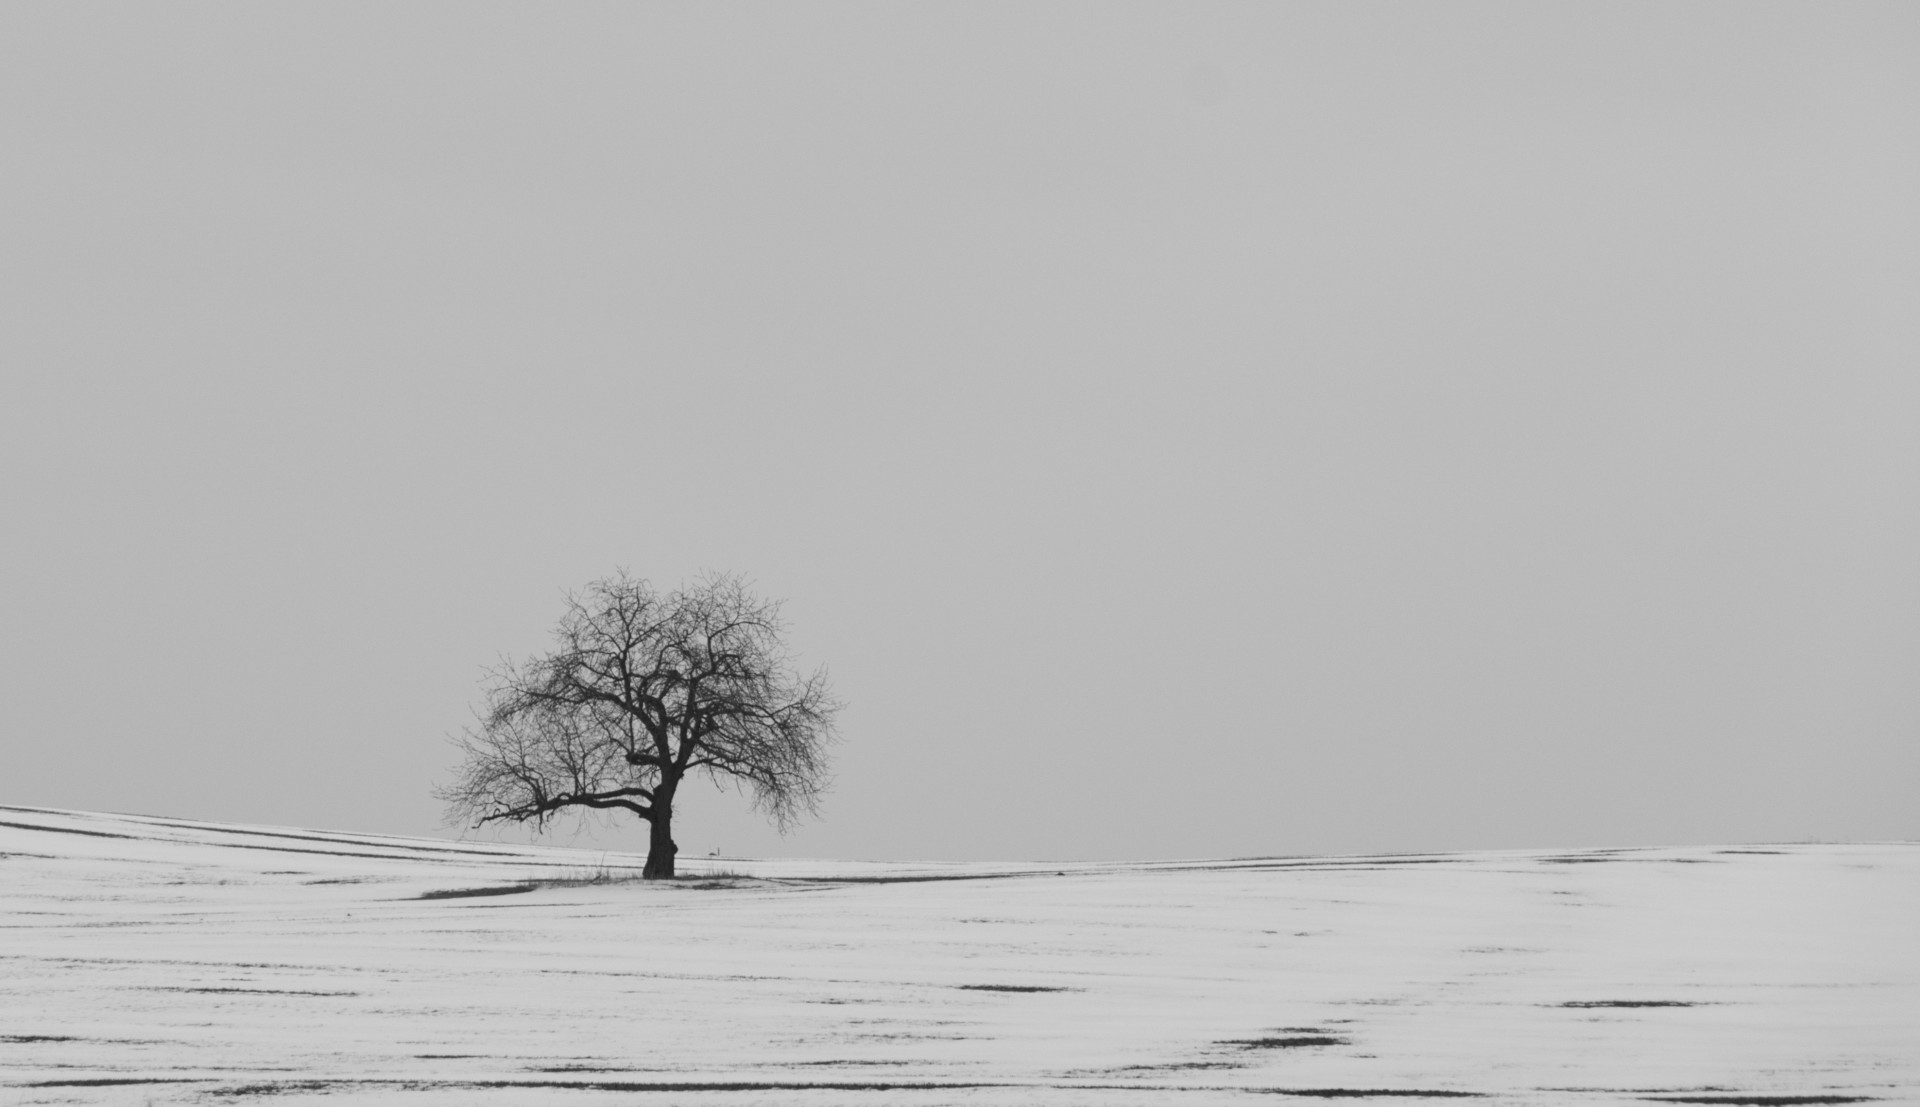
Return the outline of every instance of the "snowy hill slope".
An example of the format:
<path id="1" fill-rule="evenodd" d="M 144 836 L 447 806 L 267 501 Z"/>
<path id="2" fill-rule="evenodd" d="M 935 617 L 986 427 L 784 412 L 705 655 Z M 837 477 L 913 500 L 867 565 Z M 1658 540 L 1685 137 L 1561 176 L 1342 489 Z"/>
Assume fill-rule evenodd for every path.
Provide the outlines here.
<path id="1" fill-rule="evenodd" d="M 629 855 L 0 807 L 0 1107 L 46 1103 L 712 1104 L 1244 1104 L 1282 1099 L 1476 1097 L 1485 1103 L 1920 1102 L 1920 849 L 1909 843 L 1133 864 L 910 865 L 686 859 L 744 876 L 663 885 L 585 880 L 639 870 Z"/>

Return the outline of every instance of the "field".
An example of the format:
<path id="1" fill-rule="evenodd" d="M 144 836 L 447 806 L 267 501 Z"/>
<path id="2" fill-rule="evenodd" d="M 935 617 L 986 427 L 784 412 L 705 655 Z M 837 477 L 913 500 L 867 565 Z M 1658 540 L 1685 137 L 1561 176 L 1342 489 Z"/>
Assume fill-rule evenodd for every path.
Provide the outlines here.
<path id="1" fill-rule="evenodd" d="M 1489 1104 L 1920 1102 L 1920 844 L 1801 845 L 1102 864 L 918 864 L 686 859 L 696 880 L 637 882 L 638 857 L 583 851 L 230 825 L 0 807 L 0 1104 L 448 1104 L 1141 1105 L 1474 1098 Z"/>

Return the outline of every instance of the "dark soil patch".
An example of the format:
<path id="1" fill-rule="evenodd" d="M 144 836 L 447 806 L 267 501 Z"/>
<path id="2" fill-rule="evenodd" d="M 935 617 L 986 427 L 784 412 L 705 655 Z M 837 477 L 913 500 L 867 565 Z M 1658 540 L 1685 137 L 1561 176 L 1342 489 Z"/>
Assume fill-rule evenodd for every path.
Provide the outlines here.
<path id="1" fill-rule="evenodd" d="M 149 989 L 157 991 L 210 994 L 289 995 L 324 997 L 354 997 L 361 993 L 349 991 L 329 991 L 251 988 L 219 986 L 185 987 L 163 987 Z"/>
<path id="2" fill-rule="evenodd" d="M 538 886 L 532 882 L 513 885 L 477 888 L 439 890 L 422 893 L 417 898 L 423 900 L 437 900 L 496 896 L 525 893 L 533 890 Z"/>
<path id="3" fill-rule="evenodd" d="M 664 1081 L 504 1080 L 462 1081 L 372 1080 L 296 1081 L 242 1085 L 210 1090 L 208 1096 L 234 1098 L 353 1087 L 385 1087 L 420 1091 L 439 1090 L 552 1089 L 611 1092 L 699 1093 L 704 1092 L 921 1092 L 1033 1086 L 981 1081 Z M 1277 1095 L 1320 1098 L 1479 1098 L 1484 1094 L 1449 1090 L 1324 1088 L 1256 1088 L 1247 1091 Z M 129 1083 L 193 1083 L 186 1080 L 94 1080 L 50 1083 L 32 1086 L 76 1086 Z M 1852 1101 L 1844 1100 L 1782 1098 L 1762 1101 L 1727 1100 L 1719 1102 L 1815 1103 Z M 1131 1086 L 1117 1084 L 1114 1088 L 1131 1090 Z"/>
<path id="4" fill-rule="evenodd" d="M 504 1081 L 476 1081 L 452 1086 L 480 1088 L 557 1088 L 579 1090 L 642 1092 L 746 1092 L 827 1090 L 838 1091 L 918 1091 L 1003 1087 L 1008 1085 L 982 1082 L 784 1082 L 733 1081 L 711 1082 L 660 1082 Z"/>
<path id="5" fill-rule="evenodd" d="M 1692 1104 L 1749 1105 L 1753 1107 L 1787 1107 L 1791 1105 L 1846 1104 L 1872 1101 L 1877 1097 L 1823 1094 L 1825 1095 L 1745 1095 L 1675 1096 L 1641 1097 L 1647 1101 Z"/>
<path id="6" fill-rule="evenodd" d="M 281 1094 L 298 1091 L 329 1091 L 341 1088 L 376 1086 L 408 1090 L 507 1089 L 555 1089 L 591 1091 L 693 1093 L 704 1092 L 835 1091 L 861 1092 L 880 1091 L 928 1091 L 1003 1087 L 1013 1085 L 983 1082 L 783 1082 L 765 1081 L 662 1082 L 535 1080 L 428 1081 L 394 1080 L 335 1080 L 253 1084 L 210 1090 L 208 1096 L 232 1098 Z M 113 1083 L 152 1083 L 193 1081 L 77 1081 L 33 1086 L 56 1086 Z"/>
<path id="7" fill-rule="evenodd" d="M 54 1042 L 81 1041 L 77 1037 L 61 1035 L 22 1034 L 24 1035 L 0 1035 L 0 1042 L 12 1044 L 22 1044 Z"/>
<path id="8" fill-rule="evenodd" d="M 797 884 L 887 884 L 1008 879 L 1036 876 L 1048 874 L 1022 873 L 961 874 L 937 874 L 882 876 L 800 877 L 782 878 L 781 882 Z"/>
<path id="9" fill-rule="evenodd" d="M 1671 863 L 1694 864 L 1721 863 L 1698 858 L 1624 857 L 1620 856 L 1563 856 L 1542 858 L 1541 863 L 1562 864 L 1608 863 Z"/>
<path id="10" fill-rule="evenodd" d="M 1302 1035 L 1304 1036 L 1268 1037 L 1252 1039 L 1221 1041 L 1215 1044 L 1235 1046 L 1247 1050 L 1299 1048 L 1344 1045 L 1349 1044 L 1347 1040 L 1331 1036 L 1321 1035 Z"/>
<path id="11" fill-rule="evenodd" d="M 627 1066 L 579 1064 L 530 1067 L 524 1071 L 547 1074 L 570 1073 L 601 1073 L 644 1072 L 652 1070 Z"/>
<path id="12" fill-rule="evenodd" d="M 1327 1098 L 1363 1098 L 1386 1097 L 1429 1098 L 1483 1098 L 1486 1093 L 1477 1093 L 1447 1090 L 1326 1088 L 1302 1089 L 1262 1088 L 1248 1090 L 1267 1094 Z"/>
<path id="13" fill-rule="evenodd" d="M 24 824 L 7 821 L 0 821 L 0 827 L 48 832 L 74 834 L 78 835 L 130 840 L 135 837 L 130 835 L 73 828 L 57 827 L 33 824 Z"/>
<path id="14" fill-rule="evenodd" d="M 292 847 L 213 841 L 205 844 L 226 848 L 260 849 L 301 854 L 314 854 L 333 857 L 354 857 L 391 860 L 394 854 L 363 853 L 338 850 L 321 850 Z M 0 827 L 128 840 L 143 840 L 142 836 L 83 829 L 0 821 Z M 458 850 L 395 844 L 379 848 L 436 852 L 469 853 L 492 857 L 497 856 L 480 851 Z M 224 833 L 249 834 L 323 842 L 339 840 L 228 829 Z M 540 864 L 509 858 L 501 860 L 506 864 Z"/>
<path id="15" fill-rule="evenodd" d="M 1166 866 L 1153 870 L 1159 872 L 1217 871 L 1227 872 L 1256 872 L 1290 870 L 1376 870 L 1408 865 L 1456 865 L 1465 863 L 1462 859 L 1442 857 L 1411 857 L 1407 858 L 1381 857 L 1373 858 L 1280 859 L 1254 859 L 1247 861 L 1230 861 L 1220 865 Z"/>
<path id="16" fill-rule="evenodd" d="M 19 1086 L 41 1088 L 72 1087 L 97 1087 L 139 1085 L 201 1083 L 205 1081 L 191 1078 L 78 1078 L 73 1079 L 30 1082 Z"/>
<path id="17" fill-rule="evenodd" d="M 202 832 L 371 848 L 408 851 L 416 853 L 447 854 L 481 857 L 509 863 L 526 863 L 517 858 L 494 851 L 461 847 L 456 843 L 424 844 L 403 840 L 376 840 L 344 835 L 339 836 L 211 825 L 188 825 L 184 828 Z M 214 841 L 206 844 L 231 848 L 283 849 L 290 853 L 334 852 L 290 849 L 274 846 L 246 846 L 236 843 Z M 362 854 L 339 854 L 343 856 L 381 856 Z"/>

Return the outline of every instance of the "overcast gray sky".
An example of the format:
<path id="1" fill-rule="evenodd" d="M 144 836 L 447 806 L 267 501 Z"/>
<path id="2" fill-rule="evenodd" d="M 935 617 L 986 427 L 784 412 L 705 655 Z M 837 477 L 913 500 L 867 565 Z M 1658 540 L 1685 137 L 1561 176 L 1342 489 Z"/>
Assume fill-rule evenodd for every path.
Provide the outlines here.
<path id="1" fill-rule="evenodd" d="M 869 857 L 1138 857 L 1920 836 L 1920 5 L 1819 3 L 965 5 L 6 4 L 0 31 L 0 802 L 410 833 L 435 831 L 441 780 L 485 664 L 542 647 L 566 590 L 623 565 L 666 586 L 705 568 L 743 571 L 787 603 L 796 643 L 850 702 L 826 816 L 782 842 L 731 795 L 684 793 L 683 849 Z"/>

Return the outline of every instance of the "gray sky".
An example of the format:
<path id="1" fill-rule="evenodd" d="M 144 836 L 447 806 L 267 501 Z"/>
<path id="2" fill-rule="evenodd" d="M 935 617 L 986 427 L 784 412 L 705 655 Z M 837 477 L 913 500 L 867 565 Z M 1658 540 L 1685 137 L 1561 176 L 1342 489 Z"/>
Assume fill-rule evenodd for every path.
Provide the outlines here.
<path id="1" fill-rule="evenodd" d="M 437 827 L 433 798 L 486 663 L 542 647 L 564 590 L 623 565 L 666 586 L 705 568 L 741 570 L 787 604 L 796 642 L 850 701 L 827 816 L 782 842 L 730 795 L 684 794 L 682 848 L 858 857 L 1124 857 L 1920 836 L 1920 57 L 1920 5 L 1808 4 L 364 5 L 6 4 L 0 18 L 0 802 L 413 833 Z"/>

